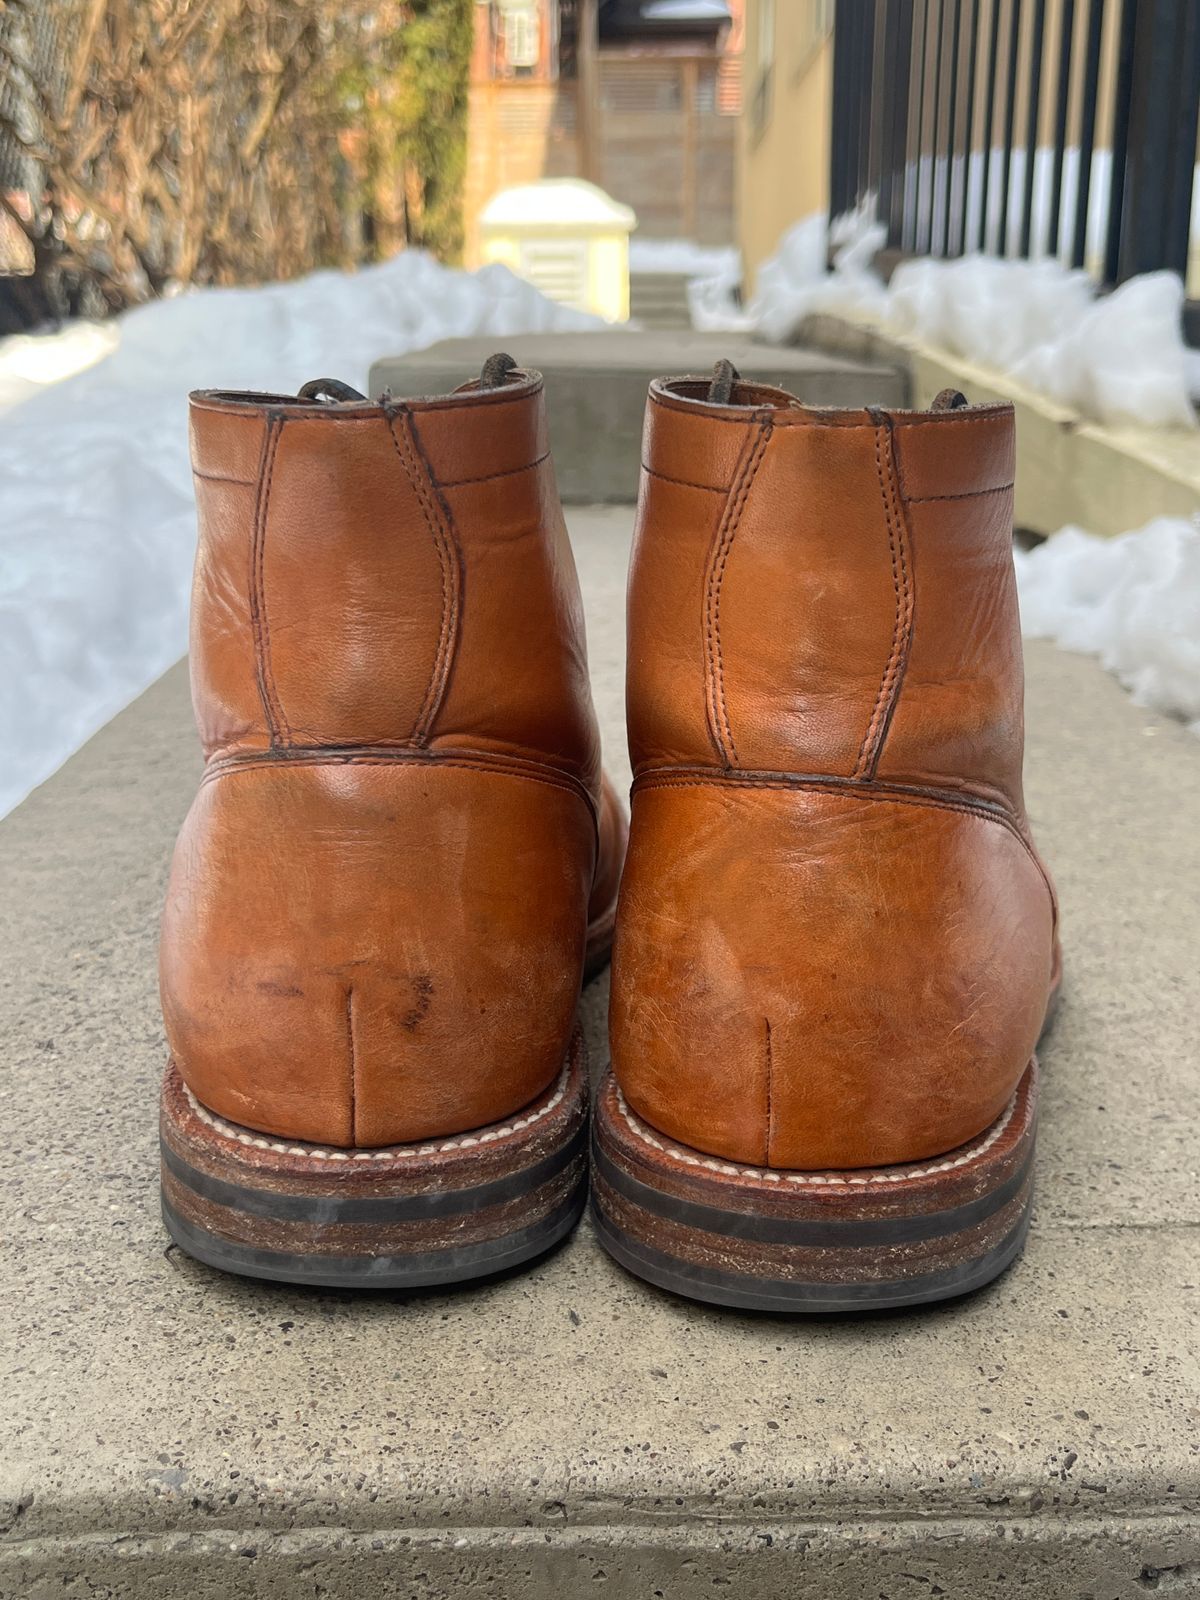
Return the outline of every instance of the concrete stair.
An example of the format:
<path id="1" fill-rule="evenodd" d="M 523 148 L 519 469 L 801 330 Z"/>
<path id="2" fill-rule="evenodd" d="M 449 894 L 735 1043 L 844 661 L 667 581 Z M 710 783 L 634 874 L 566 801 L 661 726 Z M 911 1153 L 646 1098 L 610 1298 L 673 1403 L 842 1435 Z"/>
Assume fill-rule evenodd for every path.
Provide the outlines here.
<path id="1" fill-rule="evenodd" d="M 691 328 L 691 316 L 687 292 L 690 275 L 685 273 L 666 273 L 632 272 L 630 276 L 630 317 L 647 330 L 682 330 Z"/>
<path id="2" fill-rule="evenodd" d="M 1028 649 L 1029 806 L 1064 901 L 1067 999 L 1045 1050 L 1038 1209 L 1025 1258 L 973 1299 L 913 1314 L 792 1323 L 678 1302 L 628 1277 L 600 1251 L 587 1225 L 534 1271 L 469 1290 L 402 1296 L 307 1292 L 223 1277 L 169 1249 L 157 1213 L 157 1090 L 164 1058 L 154 970 L 157 924 L 169 851 L 200 771 L 183 667 L 174 668 L 0 825 L 0 964 L 7 1007 L 0 1052 L 5 1111 L 4 1244 L 0 1260 L 0 1600 L 596 1600 L 778 1600 L 778 1596 L 1073 1600 L 1195 1595 L 1200 1577 L 1200 1218 L 1195 1109 L 1200 929 L 1200 740 L 1137 706 L 1095 663 L 1038 644 Z M 623 785 L 623 603 L 631 513 L 579 508 L 569 518 L 588 606 L 592 669 L 610 765 Z M 593 1061 L 605 1061 L 606 979 L 582 999 Z"/>
<path id="3" fill-rule="evenodd" d="M 785 387 L 807 403 L 821 406 L 906 405 L 908 383 L 897 367 L 845 357 L 750 342 L 745 335 L 611 329 L 588 333 L 515 336 L 505 342 L 519 363 L 543 371 L 556 476 L 563 499 L 570 503 L 632 502 L 636 499 L 644 403 L 650 380 L 665 375 L 708 374 L 717 360 L 728 357 L 745 376 Z M 485 359 L 498 347 L 495 337 L 444 340 L 426 349 L 375 363 L 370 372 L 369 391 L 374 396 L 389 388 L 398 398 L 443 393 L 479 373 Z"/>

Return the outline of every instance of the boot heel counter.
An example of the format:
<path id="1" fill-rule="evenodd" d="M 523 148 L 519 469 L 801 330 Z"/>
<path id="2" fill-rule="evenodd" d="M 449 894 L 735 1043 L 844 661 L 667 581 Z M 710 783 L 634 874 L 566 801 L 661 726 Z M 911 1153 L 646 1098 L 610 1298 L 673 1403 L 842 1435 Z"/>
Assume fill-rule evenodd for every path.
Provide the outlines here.
<path id="1" fill-rule="evenodd" d="M 241 760 L 213 773 L 201 788 L 176 847 L 164 915 L 160 962 L 163 1010 L 172 1058 L 199 1102 L 238 1124 L 282 1137 L 345 1147 L 403 1143 L 484 1125 L 521 1108 L 554 1080 L 571 1028 L 583 964 L 587 894 L 594 866 L 595 824 L 585 796 L 571 783 L 519 775 L 503 767 L 372 755 L 356 760 Z"/>
<path id="2" fill-rule="evenodd" d="M 712 1155 L 753 1165 L 808 1170 L 886 1166 L 939 1154 L 973 1137 L 999 1114 L 1030 1060 L 1045 1011 L 1052 970 L 1053 909 L 1039 866 L 1022 840 L 999 820 L 957 808 L 825 791 L 712 784 L 674 787 L 639 790 L 614 955 L 612 1045 L 614 1071 L 634 1111 L 670 1137 Z M 692 842 L 686 857 L 669 847 L 680 836 Z M 739 913 L 748 901 L 757 907 L 753 919 Z"/>

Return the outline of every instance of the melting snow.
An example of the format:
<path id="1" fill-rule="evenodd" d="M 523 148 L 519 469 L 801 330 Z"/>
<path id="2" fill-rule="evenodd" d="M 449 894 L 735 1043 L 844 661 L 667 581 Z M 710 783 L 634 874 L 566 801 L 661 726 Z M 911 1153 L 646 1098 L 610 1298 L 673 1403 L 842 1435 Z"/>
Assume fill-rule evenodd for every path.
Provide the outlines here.
<path id="1" fill-rule="evenodd" d="M 786 342 L 812 313 L 843 314 L 901 338 L 919 338 L 964 357 L 1007 372 L 1029 388 L 1108 425 L 1194 426 L 1195 418 L 1189 395 L 1196 378 L 1194 353 L 1187 350 L 1181 334 L 1182 282 L 1166 271 L 1132 279 L 1110 294 L 1099 298 L 1088 276 L 1050 259 L 1024 261 L 974 255 L 951 261 L 922 258 L 901 264 L 886 287 L 870 266 L 886 234 L 866 210 L 837 219 L 828 235 L 835 249 L 834 271 L 826 269 L 826 218 L 817 214 L 795 225 L 782 239 L 776 254 L 759 269 L 756 295 L 746 311 L 733 304 L 727 278 L 715 274 L 692 289 L 707 328 L 754 329 L 770 342 Z"/>
<path id="2" fill-rule="evenodd" d="M 1165 516 L 1115 539 L 1102 539 L 1074 527 L 1065 529 L 1031 551 L 1016 553 L 1023 632 L 1029 637 L 1049 637 L 1068 649 L 1094 655 L 1128 688 L 1139 703 L 1182 718 L 1200 734 L 1200 523 Z"/>

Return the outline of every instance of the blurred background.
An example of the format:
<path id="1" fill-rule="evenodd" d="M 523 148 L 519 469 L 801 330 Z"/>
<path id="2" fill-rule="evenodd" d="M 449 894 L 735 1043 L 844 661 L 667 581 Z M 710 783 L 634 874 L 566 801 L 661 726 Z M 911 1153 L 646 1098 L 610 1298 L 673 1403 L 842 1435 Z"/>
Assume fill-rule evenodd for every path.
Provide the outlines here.
<path id="1" fill-rule="evenodd" d="M 184 403 L 190 386 L 290 388 L 323 373 L 399 393 L 468 376 L 480 347 L 506 343 L 546 370 L 559 477 L 568 498 L 628 502 L 636 490 L 637 396 L 653 372 L 709 365 L 721 353 L 819 403 L 925 404 L 943 386 L 1017 404 L 1019 562 L 1027 629 L 1099 655 L 1144 702 L 1200 726 L 1200 464 L 1193 398 L 1200 389 L 1200 205 L 1196 205 L 1200 6 L 1181 0 L 0 0 L 0 728 L 11 757 L 0 778 L 2 813 L 183 652 L 193 528 Z"/>
<path id="2" fill-rule="evenodd" d="M 1193 229 L 1200 22 L 1182 0 L 786 0 L 237 0 L 7 0 L 0 8 L 0 173 L 5 217 L 0 252 L 0 317 L 7 332 L 69 315 L 104 315 L 183 284 L 230 284 L 293 277 L 319 266 L 353 266 L 415 247 L 472 268 L 489 258 L 487 207 L 501 191 L 545 179 L 586 179 L 632 212 L 638 240 L 699 246 L 676 257 L 684 272 L 708 250 L 737 247 L 747 290 L 791 223 L 825 211 L 841 217 L 864 206 L 887 227 L 884 261 L 916 254 L 1054 257 L 1109 284 L 1164 267 L 1180 274 L 1194 298 L 1200 278 L 1200 229 Z M 584 298 L 565 254 L 529 252 L 520 265 L 556 299 Z"/>

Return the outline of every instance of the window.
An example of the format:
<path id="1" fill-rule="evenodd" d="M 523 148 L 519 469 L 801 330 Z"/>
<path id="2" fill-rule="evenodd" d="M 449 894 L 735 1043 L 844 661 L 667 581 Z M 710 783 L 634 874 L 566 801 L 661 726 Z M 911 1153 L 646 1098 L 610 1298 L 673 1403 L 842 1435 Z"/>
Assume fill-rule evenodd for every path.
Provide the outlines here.
<path id="1" fill-rule="evenodd" d="M 538 67 L 540 56 L 540 19 L 538 13 L 538 0 L 500 0 L 505 57 L 508 69 L 524 75 L 534 71 Z"/>

